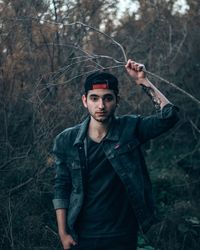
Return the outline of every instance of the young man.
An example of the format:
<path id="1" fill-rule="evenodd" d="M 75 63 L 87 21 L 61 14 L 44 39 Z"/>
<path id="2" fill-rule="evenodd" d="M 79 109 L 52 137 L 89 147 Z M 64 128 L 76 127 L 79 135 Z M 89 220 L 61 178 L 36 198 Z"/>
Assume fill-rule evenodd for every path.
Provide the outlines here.
<path id="1" fill-rule="evenodd" d="M 151 98 L 157 110 L 156 115 L 145 117 L 130 115 L 117 118 L 114 114 L 119 101 L 118 90 L 118 79 L 110 73 L 97 72 L 87 77 L 85 84 L 85 93 L 82 98 L 83 105 L 88 109 L 89 117 L 82 123 L 64 131 L 55 138 L 54 150 L 56 167 L 55 190 L 53 203 L 56 211 L 59 235 L 64 249 L 95 250 L 136 250 L 138 230 L 146 232 L 155 220 L 154 209 L 150 180 L 142 153 L 140 149 L 140 145 L 168 130 L 177 122 L 177 108 L 171 104 L 168 100 L 147 78 L 143 70 L 144 66 L 129 59 L 125 67 L 128 73 L 145 91 Z"/>

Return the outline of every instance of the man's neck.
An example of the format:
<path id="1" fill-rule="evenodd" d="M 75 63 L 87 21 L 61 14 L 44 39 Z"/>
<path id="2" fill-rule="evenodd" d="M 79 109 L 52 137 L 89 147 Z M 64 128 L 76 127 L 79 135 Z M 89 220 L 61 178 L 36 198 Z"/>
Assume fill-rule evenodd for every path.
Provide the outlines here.
<path id="1" fill-rule="evenodd" d="M 97 142 L 100 142 L 106 135 L 108 131 L 109 127 L 110 124 L 112 119 L 108 120 L 110 121 L 105 122 L 101 122 L 97 121 L 93 118 L 91 117 L 90 123 L 89 125 L 88 134 L 91 139 Z"/>

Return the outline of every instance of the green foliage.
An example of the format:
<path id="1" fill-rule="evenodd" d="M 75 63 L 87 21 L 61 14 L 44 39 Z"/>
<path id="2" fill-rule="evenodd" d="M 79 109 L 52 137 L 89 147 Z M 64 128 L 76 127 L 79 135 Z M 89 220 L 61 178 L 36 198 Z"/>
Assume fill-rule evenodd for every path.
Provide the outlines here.
<path id="1" fill-rule="evenodd" d="M 143 239 L 145 238 L 141 236 L 143 235 L 139 235 L 138 240 L 138 245 L 137 250 L 155 250 L 155 248 L 146 243 L 145 239 Z"/>

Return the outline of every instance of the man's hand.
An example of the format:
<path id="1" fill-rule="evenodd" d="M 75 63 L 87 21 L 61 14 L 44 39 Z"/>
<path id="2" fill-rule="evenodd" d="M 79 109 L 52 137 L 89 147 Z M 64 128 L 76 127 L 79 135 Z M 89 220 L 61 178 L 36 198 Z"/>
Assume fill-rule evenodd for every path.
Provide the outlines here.
<path id="1" fill-rule="evenodd" d="M 58 229 L 61 242 L 64 250 L 70 249 L 71 247 L 76 245 L 76 243 L 73 239 L 71 235 L 66 232 L 66 210 L 65 208 L 61 208 L 56 210 L 56 214 L 58 226 Z"/>
<path id="2" fill-rule="evenodd" d="M 147 94 L 151 99 L 154 105 L 157 110 L 161 110 L 166 104 L 170 103 L 168 99 L 150 82 L 146 76 L 145 70 L 145 66 L 142 64 L 140 64 L 130 59 L 129 59 L 125 67 L 129 75 L 135 80 L 136 84 L 140 85 Z"/>
<path id="3" fill-rule="evenodd" d="M 144 83 L 144 80 L 148 80 L 146 78 L 146 75 L 144 71 L 142 70 L 145 70 L 145 66 L 142 64 L 136 62 L 130 59 L 129 59 L 126 65 L 125 66 L 126 69 L 129 75 L 135 80 L 137 84 L 141 84 Z"/>
<path id="4" fill-rule="evenodd" d="M 61 235 L 60 236 L 60 237 L 62 244 L 64 250 L 70 249 L 71 247 L 76 245 L 76 242 L 73 240 L 72 236 L 66 233 Z"/>

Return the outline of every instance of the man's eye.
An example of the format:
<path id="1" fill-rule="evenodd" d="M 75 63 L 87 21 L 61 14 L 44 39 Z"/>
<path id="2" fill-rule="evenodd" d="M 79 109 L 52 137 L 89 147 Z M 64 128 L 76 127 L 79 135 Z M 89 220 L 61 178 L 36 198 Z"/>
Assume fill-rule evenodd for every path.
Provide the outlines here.
<path id="1" fill-rule="evenodd" d="M 94 96 L 90 96 L 90 100 L 94 102 L 96 102 L 98 99 L 98 97 Z"/>
<path id="2" fill-rule="evenodd" d="M 113 96 L 107 96 L 103 99 L 107 102 L 111 102 L 113 100 Z"/>

